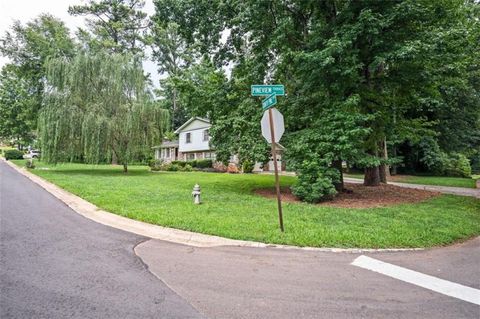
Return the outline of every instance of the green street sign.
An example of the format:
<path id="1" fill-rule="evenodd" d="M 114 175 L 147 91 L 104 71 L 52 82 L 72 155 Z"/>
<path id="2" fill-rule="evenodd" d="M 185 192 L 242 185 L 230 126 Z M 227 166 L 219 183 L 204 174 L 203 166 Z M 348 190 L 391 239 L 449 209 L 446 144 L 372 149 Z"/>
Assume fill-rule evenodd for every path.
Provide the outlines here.
<path id="1" fill-rule="evenodd" d="M 266 110 L 272 107 L 276 104 L 277 104 L 276 94 L 274 93 L 272 94 L 262 101 L 262 106 L 263 110 Z"/>
<path id="2" fill-rule="evenodd" d="M 281 96 L 285 95 L 284 89 L 284 85 L 251 85 L 251 95 L 254 96 L 269 96 L 273 94 Z"/>

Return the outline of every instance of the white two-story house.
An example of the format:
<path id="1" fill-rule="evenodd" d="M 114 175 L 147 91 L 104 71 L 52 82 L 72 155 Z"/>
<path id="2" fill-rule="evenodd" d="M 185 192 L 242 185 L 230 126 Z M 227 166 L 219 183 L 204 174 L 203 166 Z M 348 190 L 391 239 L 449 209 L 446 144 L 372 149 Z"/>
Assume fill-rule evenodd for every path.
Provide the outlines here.
<path id="1" fill-rule="evenodd" d="M 155 159 L 162 159 L 167 162 L 177 160 L 190 161 L 188 160 L 210 159 L 215 160 L 215 153 L 209 145 L 210 137 L 208 132 L 211 126 L 210 121 L 206 119 L 198 117 L 193 117 L 177 129 L 174 133 L 178 135 L 178 141 L 165 141 L 160 145 L 155 147 Z"/>
<path id="2" fill-rule="evenodd" d="M 178 140 L 174 141 L 165 141 L 160 145 L 154 147 L 155 151 L 155 159 L 160 159 L 166 162 L 178 160 L 185 161 L 207 159 L 211 159 L 215 162 L 216 157 L 214 149 L 210 145 L 209 129 L 211 128 L 211 122 L 207 119 L 196 117 L 192 117 L 175 131 L 174 133 L 178 135 Z M 273 163 L 271 159 L 266 166 L 256 162 L 255 171 L 273 171 Z M 279 165 L 284 171 L 284 167 L 281 162 L 281 154 L 284 149 L 280 144 L 277 144 L 278 153 L 277 154 Z M 231 164 L 235 165 L 238 164 L 238 158 L 234 154 L 231 159 Z M 221 167 L 221 163 L 217 163 L 216 167 Z"/>

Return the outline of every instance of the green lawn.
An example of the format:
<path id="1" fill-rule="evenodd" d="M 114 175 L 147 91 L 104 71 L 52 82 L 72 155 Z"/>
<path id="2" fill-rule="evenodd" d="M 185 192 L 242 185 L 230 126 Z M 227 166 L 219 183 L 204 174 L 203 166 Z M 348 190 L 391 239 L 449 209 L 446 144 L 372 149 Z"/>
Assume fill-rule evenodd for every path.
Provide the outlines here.
<path id="1" fill-rule="evenodd" d="M 445 186 L 458 187 L 471 188 L 475 188 L 475 179 L 473 178 L 450 177 L 436 176 L 407 175 L 395 175 L 393 181 L 398 182 L 416 184 L 430 185 Z M 358 173 L 350 173 L 345 175 L 346 177 L 359 178 L 363 179 L 364 174 Z"/>
<path id="2" fill-rule="evenodd" d="M 263 175 L 240 175 L 192 172 L 151 172 L 143 166 L 129 167 L 129 174 L 124 174 L 120 167 L 73 164 L 50 166 L 37 163 L 37 168 L 32 172 L 80 196 L 106 210 L 127 217 L 155 224 L 231 238 L 281 244 L 324 247 L 352 247 L 375 248 L 398 247 L 427 247 L 447 244 L 480 234 L 480 201 L 470 198 L 445 195 L 422 203 L 401 205 L 385 208 L 359 209 L 334 208 L 300 203 L 284 203 L 285 234 L 281 233 L 278 228 L 276 201 L 253 195 L 253 189 L 273 186 L 273 176 Z M 191 189 L 196 182 L 202 187 L 202 205 L 192 205 Z M 295 181 L 295 177 L 281 177 L 282 185 L 290 185 Z M 25 161 L 13 161 L 22 167 Z"/>

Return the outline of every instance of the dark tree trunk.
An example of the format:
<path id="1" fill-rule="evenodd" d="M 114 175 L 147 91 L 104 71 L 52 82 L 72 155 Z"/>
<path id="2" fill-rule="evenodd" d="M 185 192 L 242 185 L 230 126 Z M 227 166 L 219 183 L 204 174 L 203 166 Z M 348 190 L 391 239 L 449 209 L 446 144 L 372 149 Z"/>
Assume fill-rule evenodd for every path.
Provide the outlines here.
<path id="1" fill-rule="evenodd" d="M 380 184 L 380 177 L 379 166 L 375 166 L 377 167 L 371 167 L 365 168 L 365 172 L 364 183 L 365 186 L 379 186 Z"/>
<path id="2" fill-rule="evenodd" d="M 335 188 L 337 191 L 338 192 L 343 192 L 344 190 L 343 169 L 342 171 L 342 160 L 336 160 L 332 162 L 332 167 L 336 168 L 339 172 L 340 174 L 340 178 L 339 182 L 334 183 Z"/>
<path id="3" fill-rule="evenodd" d="M 128 172 L 128 168 L 126 163 L 124 163 L 123 166 L 123 172 L 126 173 Z"/>

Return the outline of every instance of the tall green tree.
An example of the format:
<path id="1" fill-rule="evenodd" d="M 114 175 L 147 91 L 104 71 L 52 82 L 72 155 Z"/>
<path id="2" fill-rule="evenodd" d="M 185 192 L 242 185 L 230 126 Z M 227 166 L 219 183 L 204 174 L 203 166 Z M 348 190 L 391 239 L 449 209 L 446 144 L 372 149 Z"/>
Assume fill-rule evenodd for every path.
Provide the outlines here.
<path id="1" fill-rule="evenodd" d="M 145 6 L 145 1 L 139 0 L 89 0 L 87 4 L 83 5 L 74 5 L 69 7 L 69 14 L 76 16 L 89 16 L 87 23 L 89 30 L 93 35 L 93 37 L 88 34 L 85 30 L 80 30 L 79 35 L 85 40 L 92 50 L 105 49 L 114 53 L 122 53 L 143 54 L 144 42 L 145 33 L 148 27 L 147 14 L 141 10 Z"/>
<path id="2" fill-rule="evenodd" d="M 81 159 L 88 163 L 96 163 L 108 161 L 114 155 L 123 166 L 126 173 L 128 169 L 127 165 L 141 154 L 151 153 L 151 146 L 159 140 L 168 128 L 169 118 L 168 111 L 160 107 L 146 91 L 146 82 L 140 60 L 129 55 L 99 53 L 95 54 L 80 54 L 72 59 L 49 59 L 47 78 L 50 89 L 45 95 L 44 101 L 45 105 L 40 114 L 39 129 L 43 160 L 50 162 Z"/>
<path id="3" fill-rule="evenodd" d="M 11 64 L 7 64 L 1 69 L 0 84 L 0 139 L 5 140 L 13 141 L 19 148 L 32 142 L 33 138 L 32 129 L 35 125 L 36 119 L 34 111 L 36 102 L 34 96 L 29 93 L 29 83 L 22 78 L 18 76 L 17 67 Z"/>
<path id="4" fill-rule="evenodd" d="M 0 113 L 12 115 L 11 110 L 15 109 L 17 128 L 25 131 L 22 135 L 14 134 L 21 137 L 25 143 L 30 143 L 36 128 L 38 113 L 42 105 L 43 93 L 45 89 L 45 61 L 52 57 L 72 57 L 75 51 L 75 42 L 70 36 L 69 31 L 62 21 L 48 14 L 43 14 L 24 25 L 20 21 L 15 21 L 12 27 L 0 39 L 0 53 L 11 61 L 11 65 L 4 69 L 2 82 L 3 88 L 7 90 L 12 89 L 11 95 L 6 99 L 5 95 L 1 105 Z"/>
<path id="5" fill-rule="evenodd" d="M 153 52 L 152 56 L 158 67 L 158 72 L 166 77 L 159 81 L 161 86 L 158 94 L 163 97 L 168 109 L 170 110 L 172 122 L 172 127 L 178 127 L 186 121 L 186 111 L 180 101 L 178 85 L 184 75 L 185 70 L 194 62 L 194 51 L 189 49 L 185 40 L 181 37 L 179 27 L 176 23 L 170 23 L 165 25 L 153 22 L 149 39 Z"/>

